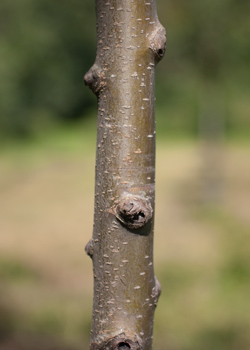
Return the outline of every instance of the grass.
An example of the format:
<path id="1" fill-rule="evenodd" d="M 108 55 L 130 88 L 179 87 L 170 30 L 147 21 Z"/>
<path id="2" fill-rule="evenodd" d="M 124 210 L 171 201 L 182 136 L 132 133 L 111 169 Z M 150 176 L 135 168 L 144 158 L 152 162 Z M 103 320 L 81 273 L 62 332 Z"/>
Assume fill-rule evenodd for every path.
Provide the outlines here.
<path id="1" fill-rule="evenodd" d="M 15 283 L 22 282 L 36 281 L 38 277 L 36 273 L 28 266 L 23 265 L 18 261 L 13 260 L 15 259 L 10 259 L 6 260 L 2 258 L 0 258 L 0 275 L 1 279 L 5 280 L 6 283 L 11 282 Z"/>
<path id="2" fill-rule="evenodd" d="M 63 129 L 25 143 L 14 143 L 5 148 L 0 155 L 1 174 L 0 179 L 0 278 L 0 349 L 7 350 L 19 348 L 27 350 L 32 349 L 88 349 L 92 301 L 92 267 L 90 259 L 84 254 L 84 247 L 92 232 L 94 188 L 95 137 L 94 120 L 89 125 L 85 124 L 69 129 Z M 206 173 L 213 178 L 211 183 L 204 175 L 210 153 L 205 157 L 199 142 L 185 138 L 177 141 L 173 140 L 166 142 L 160 138 L 157 148 L 155 254 L 155 270 L 163 288 L 155 319 L 154 348 L 160 350 L 170 349 L 181 350 L 248 350 L 250 346 L 249 328 L 250 322 L 249 292 L 250 288 L 250 221 L 249 210 L 250 184 L 249 177 L 250 169 L 248 145 L 231 141 L 218 150 L 222 161 L 214 164 L 220 180 L 210 172 Z M 204 186 L 216 183 L 221 188 L 218 195 L 208 199 Z"/>

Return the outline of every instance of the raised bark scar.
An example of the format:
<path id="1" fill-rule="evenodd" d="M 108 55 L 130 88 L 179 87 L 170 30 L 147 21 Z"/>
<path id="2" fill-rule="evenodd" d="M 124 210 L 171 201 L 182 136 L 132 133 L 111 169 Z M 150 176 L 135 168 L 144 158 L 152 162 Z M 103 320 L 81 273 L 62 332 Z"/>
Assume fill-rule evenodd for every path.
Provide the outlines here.
<path id="1" fill-rule="evenodd" d="M 152 217 L 153 211 L 149 200 L 143 197 L 128 194 L 122 198 L 114 209 L 114 213 L 117 219 L 129 228 L 131 229 L 135 229 L 143 227 Z"/>

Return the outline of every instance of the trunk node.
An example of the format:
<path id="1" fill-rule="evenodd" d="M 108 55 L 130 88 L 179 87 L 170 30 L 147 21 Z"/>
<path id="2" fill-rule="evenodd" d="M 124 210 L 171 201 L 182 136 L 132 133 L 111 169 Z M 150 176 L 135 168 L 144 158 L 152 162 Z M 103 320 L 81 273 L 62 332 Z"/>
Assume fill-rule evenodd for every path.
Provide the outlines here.
<path id="1" fill-rule="evenodd" d="M 94 254 L 93 247 L 93 241 L 91 238 L 90 240 L 85 247 L 85 251 L 88 256 L 92 259 L 93 257 L 93 252 Z"/>
<path id="2" fill-rule="evenodd" d="M 151 34 L 150 39 L 150 47 L 152 50 L 155 56 L 156 62 L 159 62 L 163 57 L 165 53 L 166 47 L 166 34 L 165 29 L 164 27 L 160 25 L 160 27 L 158 28 Z"/>
<path id="3" fill-rule="evenodd" d="M 103 73 L 98 67 L 95 63 L 90 69 L 84 76 L 84 79 L 85 85 L 89 86 L 89 87 L 93 92 L 96 95 L 98 95 L 100 91 L 102 91 L 105 86 L 104 74 Z"/>
<path id="4" fill-rule="evenodd" d="M 143 227 L 152 217 L 153 210 L 150 203 L 147 199 L 140 196 L 130 195 L 132 194 L 127 194 L 122 198 L 114 209 L 114 212 L 117 219 L 130 229 L 137 229 Z"/>

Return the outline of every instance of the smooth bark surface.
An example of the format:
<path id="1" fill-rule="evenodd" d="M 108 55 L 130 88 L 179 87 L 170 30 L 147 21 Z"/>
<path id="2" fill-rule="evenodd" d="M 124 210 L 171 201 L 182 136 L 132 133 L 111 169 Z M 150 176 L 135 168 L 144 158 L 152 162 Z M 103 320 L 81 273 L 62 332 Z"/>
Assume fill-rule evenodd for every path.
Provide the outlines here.
<path id="1" fill-rule="evenodd" d="M 141 349 L 150 350 L 152 346 L 153 317 L 160 290 L 160 286 L 154 275 L 153 264 L 153 233 L 154 211 L 155 163 L 154 75 L 155 65 L 164 55 L 166 39 L 165 30 L 158 21 L 155 1 L 133 0 L 96 0 L 97 26 L 97 54 L 94 66 L 85 74 L 84 81 L 98 97 L 98 121 L 96 167 L 95 208 L 93 237 L 87 245 L 86 250 L 93 260 L 94 280 L 94 297 L 90 348 L 94 350 L 109 349 Z"/>

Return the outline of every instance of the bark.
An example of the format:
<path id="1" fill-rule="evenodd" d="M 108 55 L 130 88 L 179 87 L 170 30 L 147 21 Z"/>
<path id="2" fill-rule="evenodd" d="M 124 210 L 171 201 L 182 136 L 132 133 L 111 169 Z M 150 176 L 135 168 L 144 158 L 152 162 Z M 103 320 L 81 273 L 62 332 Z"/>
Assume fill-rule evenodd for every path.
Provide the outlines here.
<path id="1" fill-rule="evenodd" d="M 155 0 L 96 0 L 97 30 L 97 53 L 95 62 L 91 69 L 85 74 L 84 81 L 98 97 L 98 120 L 96 166 L 95 207 L 93 236 L 86 248 L 88 255 L 93 259 L 94 281 L 94 293 L 91 338 L 90 349 L 95 350 L 113 349 L 114 350 L 139 349 L 152 350 L 152 335 L 154 311 L 160 292 L 160 285 L 154 275 L 153 260 L 154 191 L 155 185 L 155 129 L 154 106 L 154 77 L 155 65 L 164 56 L 166 40 L 165 30 L 158 21 Z"/>

